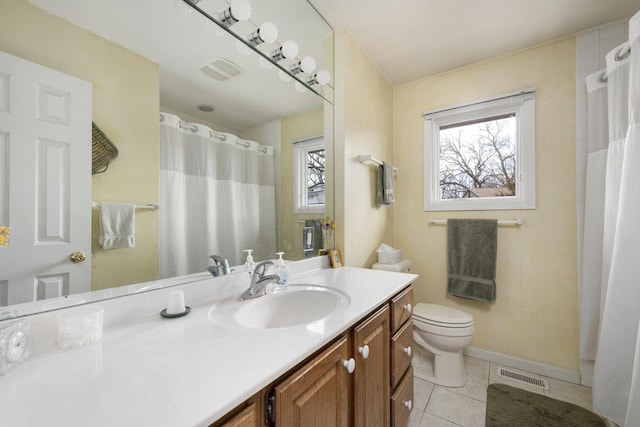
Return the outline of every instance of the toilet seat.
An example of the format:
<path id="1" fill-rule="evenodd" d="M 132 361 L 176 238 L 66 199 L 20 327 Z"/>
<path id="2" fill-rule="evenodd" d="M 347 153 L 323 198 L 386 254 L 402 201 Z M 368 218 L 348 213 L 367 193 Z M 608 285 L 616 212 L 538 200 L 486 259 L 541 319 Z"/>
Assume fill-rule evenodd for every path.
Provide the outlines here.
<path id="1" fill-rule="evenodd" d="M 414 321 L 422 322 L 429 325 L 446 328 L 467 328 L 473 325 L 473 318 L 470 314 L 454 308 L 432 304 L 420 303 L 415 305 L 413 312 Z"/>

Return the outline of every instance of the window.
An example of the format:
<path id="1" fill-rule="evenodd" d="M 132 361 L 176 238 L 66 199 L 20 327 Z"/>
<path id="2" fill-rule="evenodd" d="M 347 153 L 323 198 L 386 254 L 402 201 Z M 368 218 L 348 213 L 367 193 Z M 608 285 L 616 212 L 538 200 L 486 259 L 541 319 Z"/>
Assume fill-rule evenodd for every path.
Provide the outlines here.
<path id="1" fill-rule="evenodd" d="M 294 213 L 323 213 L 325 202 L 325 145 L 323 136 L 310 139 L 294 142 Z"/>
<path id="2" fill-rule="evenodd" d="M 425 113 L 424 136 L 425 140 L 424 211 L 464 210 L 535 209 L 535 144 L 534 123 L 535 113 L 534 92 L 530 90 L 520 93 L 432 112 Z"/>

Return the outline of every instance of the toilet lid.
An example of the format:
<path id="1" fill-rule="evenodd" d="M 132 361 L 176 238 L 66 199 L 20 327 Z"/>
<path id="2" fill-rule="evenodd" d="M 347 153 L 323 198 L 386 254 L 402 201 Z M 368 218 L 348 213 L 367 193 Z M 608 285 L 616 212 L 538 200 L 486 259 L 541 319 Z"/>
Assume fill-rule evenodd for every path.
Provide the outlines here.
<path id="1" fill-rule="evenodd" d="M 414 306 L 413 315 L 422 320 L 429 323 L 439 325 L 454 325 L 457 327 L 467 326 L 473 323 L 473 317 L 469 314 L 463 311 L 453 308 L 445 306 L 432 304 L 420 303 Z"/>

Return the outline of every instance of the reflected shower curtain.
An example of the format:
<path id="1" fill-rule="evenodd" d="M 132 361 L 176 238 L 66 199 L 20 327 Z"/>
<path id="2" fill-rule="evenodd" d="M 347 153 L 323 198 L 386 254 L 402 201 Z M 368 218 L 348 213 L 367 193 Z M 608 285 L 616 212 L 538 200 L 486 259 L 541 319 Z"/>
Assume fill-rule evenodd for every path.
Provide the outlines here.
<path id="1" fill-rule="evenodd" d="M 174 115 L 162 113 L 160 127 L 160 242 L 159 246 L 160 274 L 163 278 L 206 271 L 210 255 L 216 254 L 228 259 L 231 266 L 243 264 L 244 258 L 243 249 L 254 249 L 255 260 L 272 259 L 275 255 L 275 199 L 273 151 L 272 147 L 263 147 L 254 142 L 240 140 L 232 134 L 214 132 L 205 125 L 186 124 Z"/>
<path id="2" fill-rule="evenodd" d="M 629 88 L 627 94 L 613 94 L 613 96 L 622 95 L 628 97 L 628 123 L 621 170 L 618 202 L 612 246 L 611 257 L 595 364 L 593 383 L 593 409 L 622 426 L 637 427 L 640 423 L 640 348 L 638 348 L 640 319 L 640 11 L 631 19 L 629 27 L 629 45 L 615 51 L 622 56 L 630 46 L 629 67 Z"/>

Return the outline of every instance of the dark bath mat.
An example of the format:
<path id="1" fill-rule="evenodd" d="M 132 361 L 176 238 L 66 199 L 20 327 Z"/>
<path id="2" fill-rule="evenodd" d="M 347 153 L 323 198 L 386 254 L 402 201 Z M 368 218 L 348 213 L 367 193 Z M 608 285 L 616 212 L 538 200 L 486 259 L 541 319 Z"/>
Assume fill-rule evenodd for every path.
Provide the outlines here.
<path id="1" fill-rule="evenodd" d="M 484 427 L 605 427 L 604 421 L 597 415 L 579 406 L 502 384 L 495 383 L 488 386 L 487 393 L 486 422 Z"/>

